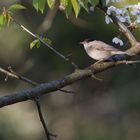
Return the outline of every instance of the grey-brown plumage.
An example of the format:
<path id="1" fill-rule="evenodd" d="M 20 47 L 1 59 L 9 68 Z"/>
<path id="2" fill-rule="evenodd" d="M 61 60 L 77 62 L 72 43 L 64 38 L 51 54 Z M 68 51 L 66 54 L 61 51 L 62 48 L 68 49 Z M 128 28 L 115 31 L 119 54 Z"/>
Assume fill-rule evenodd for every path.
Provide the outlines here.
<path id="1" fill-rule="evenodd" d="M 91 41 L 89 42 L 85 40 L 86 41 L 81 42 L 81 45 L 82 43 L 88 55 L 92 58 L 96 60 L 106 60 L 110 57 L 114 55 L 121 54 L 126 54 L 128 53 L 118 50 L 120 49 L 115 48 L 112 46 L 105 43 L 101 41 L 96 41 L 98 40 Z"/>

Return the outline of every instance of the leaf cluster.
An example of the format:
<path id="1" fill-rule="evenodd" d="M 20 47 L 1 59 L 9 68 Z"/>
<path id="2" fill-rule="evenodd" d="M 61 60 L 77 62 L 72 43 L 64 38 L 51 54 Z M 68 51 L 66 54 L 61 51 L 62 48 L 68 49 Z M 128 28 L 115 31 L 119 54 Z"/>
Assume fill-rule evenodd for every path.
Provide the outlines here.
<path id="1" fill-rule="evenodd" d="M 0 28 L 5 25 L 9 25 L 9 24 L 11 20 L 11 18 L 13 11 L 19 10 L 26 9 L 23 5 L 19 4 L 14 4 L 12 5 L 7 8 L 3 7 L 3 11 L 0 15 Z"/>
<path id="2" fill-rule="evenodd" d="M 41 44 L 40 40 L 38 39 L 33 40 L 30 44 L 30 49 L 34 48 L 32 47 L 40 48 Z M 45 37 L 42 38 L 44 42 L 49 43 L 47 44 L 52 45 L 52 41 L 49 39 Z M 38 35 L 37 34 L 37 36 L 38 36 Z"/>
<path id="3" fill-rule="evenodd" d="M 83 8 L 88 12 L 89 10 L 89 5 L 92 6 L 93 6 L 93 9 L 99 2 L 99 0 L 59 0 L 59 5 L 64 8 L 62 9 L 64 10 L 67 17 L 68 17 L 71 12 L 74 11 L 76 17 L 78 17 L 78 16 L 82 7 Z M 54 8 L 55 4 L 57 0 L 33 0 L 33 4 L 34 8 L 38 11 L 42 11 L 40 12 L 43 13 L 45 6 L 45 4 L 47 4 L 49 8 Z"/>

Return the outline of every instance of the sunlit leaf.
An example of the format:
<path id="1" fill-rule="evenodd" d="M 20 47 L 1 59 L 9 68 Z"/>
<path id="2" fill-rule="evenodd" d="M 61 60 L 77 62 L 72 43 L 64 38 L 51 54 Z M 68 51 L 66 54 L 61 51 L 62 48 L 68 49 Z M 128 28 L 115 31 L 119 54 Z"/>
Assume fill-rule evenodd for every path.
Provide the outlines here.
<path id="1" fill-rule="evenodd" d="M 55 0 L 47 0 L 47 1 L 49 8 L 53 8 L 54 4 L 55 4 Z"/>
<path id="2" fill-rule="evenodd" d="M 40 48 L 41 44 L 39 40 L 36 45 L 36 48 Z"/>
<path id="3" fill-rule="evenodd" d="M 71 0 L 72 6 L 74 10 L 76 17 L 77 17 L 80 11 L 80 5 L 77 0 Z"/>
<path id="4" fill-rule="evenodd" d="M 72 5 L 70 1 L 68 1 L 68 4 L 65 8 L 65 13 L 67 18 L 68 18 L 72 10 Z"/>
<path id="5" fill-rule="evenodd" d="M 39 3 L 39 0 L 33 0 L 33 4 L 34 8 L 38 11 L 39 9 L 39 5 L 38 7 Z"/>
<path id="6" fill-rule="evenodd" d="M 33 5 L 34 7 L 38 12 L 40 9 L 41 13 L 43 13 L 46 1 L 47 0 L 33 0 Z"/>
<path id="7" fill-rule="evenodd" d="M 4 22 L 4 18 L 2 14 L 0 16 L 0 26 L 3 26 Z"/>
<path id="8" fill-rule="evenodd" d="M 11 18 L 11 14 L 10 16 L 11 13 L 7 10 L 4 8 L 3 13 L 4 14 L 2 14 L 4 18 L 3 17 L 3 21 L 5 21 L 5 22 L 9 27 L 9 25 Z"/>
<path id="9" fill-rule="evenodd" d="M 20 10 L 25 9 L 27 8 L 20 4 L 13 4 L 15 5 L 11 5 L 8 9 L 9 10 Z"/>
<path id="10" fill-rule="evenodd" d="M 52 41 L 49 39 L 45 37 L 45 38 L 42 39 L 47 43 L 47 44 L 52 45 Z"/>
<path id="11" fill-rule="evenodd" d="M 68 5 L 69 0 L 60 0 L 60 3 L 66 8 Z"/>
<path id="12" fill-rule="evenodd" d="M 30 49 L 31 49 L 36 46 L 37 48 L 41 46 L 39 46 L 40 42 L 38 39 L 33 41 L 30 43 Z"/>
<path id="13" fill-rule="evenodd" d="M 35 47 L 39 48 L 41 45 L 41 43 L 39 39 L 35 39 L 37 40 L 33 40 L 30 44 L 30 49 L 33 49 L 31 48 Z M 50 45 L 52 44 L 52 41 L 49 39 L 45 37 L 41 39 L 43 40 L 43 41 Z M 39 35 L 36 35 L 36 36 L 40 38 Z"/>
<path id="14" fill-rule="evenodd" d="M 39 9 L 41 12 L 42 13 L 43 13 L 46 1 L 47 0 L 39 0 Z"/>

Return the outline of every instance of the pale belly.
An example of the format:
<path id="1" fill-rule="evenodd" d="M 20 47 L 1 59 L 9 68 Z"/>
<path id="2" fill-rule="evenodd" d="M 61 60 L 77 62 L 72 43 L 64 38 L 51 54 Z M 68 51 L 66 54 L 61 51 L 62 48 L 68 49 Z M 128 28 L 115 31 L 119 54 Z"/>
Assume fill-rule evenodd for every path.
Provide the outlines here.
<path id="1" fill-rule="evenodd" d="M 110 53 L 105 51 L 93 50 L 95 51 L 92 50 L 91 52 L 87 52 L 88 55 L 92 58 L 96 60 L 99 60 L 107 58 L 110 56 Z"/>

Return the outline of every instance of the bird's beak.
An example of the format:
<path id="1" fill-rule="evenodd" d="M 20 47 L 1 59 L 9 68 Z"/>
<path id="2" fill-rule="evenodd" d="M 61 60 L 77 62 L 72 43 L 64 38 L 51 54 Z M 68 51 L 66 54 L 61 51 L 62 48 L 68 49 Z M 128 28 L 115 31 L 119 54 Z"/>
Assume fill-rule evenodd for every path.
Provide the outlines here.
<path id="1" fill-rule="evenodd" d="M 82 45 L 84 44 L 84 41 L 80 42 L 78 43 Z"/>
<path id="2" fill-rule="evenodd" d="M 90 39 L 86 39 L 83 41 L 78 43 L 83 45 L 84 45 L 84 44 L 89 42 Z"/>

